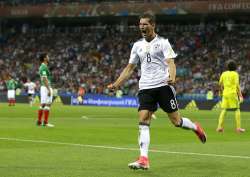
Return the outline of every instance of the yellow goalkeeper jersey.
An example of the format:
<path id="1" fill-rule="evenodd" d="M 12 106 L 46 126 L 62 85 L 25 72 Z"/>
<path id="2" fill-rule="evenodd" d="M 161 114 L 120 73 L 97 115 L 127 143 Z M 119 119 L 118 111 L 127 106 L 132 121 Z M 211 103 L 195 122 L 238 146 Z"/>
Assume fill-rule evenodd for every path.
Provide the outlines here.
<path id="1" fill-rule="evenodd" d="M 220 77 L 219 84 L 222 85 L 223 85 L 223 96 L 228 95 L 237 94 L 237 88 L 239 88 L 240 87 L 239 82 L 239 76 L 237 72 L 235 71 L 225 71 L 225 73 L 224 71 Z"/>

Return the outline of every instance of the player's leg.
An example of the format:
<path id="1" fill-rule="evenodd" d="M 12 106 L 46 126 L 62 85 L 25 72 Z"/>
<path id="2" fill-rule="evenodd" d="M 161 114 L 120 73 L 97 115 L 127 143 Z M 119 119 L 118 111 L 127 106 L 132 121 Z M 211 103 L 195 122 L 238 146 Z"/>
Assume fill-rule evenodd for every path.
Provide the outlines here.
<path id="1" fill-rule="evenodd" d="M 31 107 L 33 104 L 33 94 L 29 94 L 29 101 Z"/>
<path id="2" fill-rule="evenodd" d="M 53 97 L 53 92 L 52 88 L 50 88 L 51 94 L 50 96 L 47 96 L 46 105 L 44 108 L 44 120 L 43 125 L 47 127 L 54 127 L 54 125 L 49 123 L 49 119 L 50 109 L 53 99 L 52 101 Z"/>
<path id="3" fill-rule="evenodd" d="M 138 95 L 140 104 L 139 111 L 139 133 L 138 142 L 140 149 L 140 156 L 138 160 L 127 165 L 132 169 L 147 169 L 149 168 L 149 164 L 148 153 L 150 141 L 150 123 L 152 115 L 153 112 L 156 111 L 157 107 L 157 103 L 153 97 L 154 91 L 155 90 L 142 90 L 144 91 L 140 91 Z"/>
<path id="4" fill-rule="evenodd" d="M 42 125 L 42 121 L 43 111 L 45 106 L 46 105 L 41 103 L 38 111 L 38 115 L 37 124 L 38 126 Z"/>
<path id="5" fill-rule="evenodd" d="M 218 120 L 218 125 L 216 131 L 219 132 L 223 132 L 224 130 L 224 119 L 226 115 L 227 111 L 226 109 L 222 109 Z"/>
<path id="6" fill-rule="evenodd" d="M 35 94 L 32 94 L 31 96 L 31 100 L 32 106 L 34 104 L 35 100 Z"/>
<path id="7" fill-rule="evenodd" d="M 139 125 L 139 136 L 138 141 L 140 148 L 140 156 L 143 156 L 148 158 L 148 152 L 150 141 L 150 121 L 152 113 L 153 112 L 151 112 L 147 110 L 143 110 L 139 111 L 139 120 L 140 118 Z"/>
<path id="8" fill-rule="evenodd" d="M 235 107 L 235 114 L 236 128 L 236 132 L 241 133 L 245 132 L 245 129 L 241 128 L 241 119 L 240 106 L 240 102 L 237 96 L 236 95 L 235 99 L 232 99 L 231 102 L 231 107 Z"/>
<path id="9" fill-rule="evenodd" d="M 160 88 L 159 99 L 159 104 L 162 109 L 166 112 L 169 118 L 173 125 L 177 126 L 175 127 L 180 127 L 184 129 L 190 129 L 194 131 L 201 141 L 203 143 L 207 142 L 206 141 L 206 135 L 199 123 L 195 123 L 190 120 L 189 118 L 183 117 L 180 114 L 178 110 L 178 104 L 176 98 L 176 93 L 174 88 L 172 87 L 174 86 L 165 86 Z"/>
<path id="10" fill-rule="evenodd" d="M 241 120 L 240 113 L 240 109 L 236 109 L 235 111 L 235 115 L 236 127 L 236 131 L 241 129 Z M 239 132 L 240 132 L 240 131 L 239 130 Z"/>
<path id="11" fill-rule="evenodd" d="M 140 110 L 139 113 L 139 131 L 138 142 L 140 149 L 140 155 L 137 161 L 128 164 L 129 168 L 134 169 L 147 169 L 149 168 L 149 164 L 148 153 L 150 141 L 150 122 L 151 116 L 153 112 L 146 110 Z"/>
<path id="12" fill-rule="evenodd" d="M 206 139 L 206 135 L 203 129 L 199 123 L 197 122 L 193 123 L 190 119 L 185 117 L 181 117 L 180 113 L 177 111 L 172 113 L 167 113 L 169 118 L 170 118 L 171 122 L 177 127 L 180 127 L 184 129 L 188 129 L 193 130 L 198 137 L 202 143 L 205 143 L 207 138 Z"/>
<path id="13" fill-rule="evenodd" d="M 8 105 L 9 106 L 11 106 L 11 101 L 10 90 L 8 90 L 7 93 Z"/>
<path id="14" fill-rule="evenodd" d="M 28 93 L 28 95 L 29 105 L 32 106 L 31 101 L 31 94 Z"/>
<path id="15" fill-rule="evenodd" d="M 180 111 L 174 111 L 176 112 L 168 113 L 167 113 L 169 118 L 172 123 L 173 124 L 177 127 L 180 127 L 184 129 L 190 129 L 195 131 L 196 130 L 196 126 L 195 123 L 193 123 L 190 119 L 185 117 L 181 117 L 180 113 L 178 112 Z"/>
<path id="16" fill-rule="evenodd" d="M 222 108 L 218 121 L 218 123 L 216 131 L 219 132 L 223 132 L 224 130 L 224 120 L 227 113 L 227 109 L 231 108 L 230 107 L 230 105 L 229 100 L 227 96 L 223 96 L 222 99 L 221 108 Z"/>
<path id="17" fill-rule="evenodd" d="M 47 125 L 48 124 L 48 120 L 50 111 L 50 105 L 48 104 L 46 104 L 44 108 L 44 118 L 43 125 Z"/>
<path id="18" fill-rule="evenodd" d="M 236 127 L 236 132 L 241 133 L 245 132 L 245 129 L 241 127 L 241 120 L 240 109 L 238 108 L 235 112 Z"/>
<path id="19" fill-rule="evenodd" d="M 13 105 L 14 107 L 16 102 L 15 95 L 15 90 L 13 90 Z"/>
<path id="20" fill-rule="evenodd" d="M 42 118 L 44 114 L 44 109 L 46 105 L 47 101 L 47 94 L 48 96 L 47 88 L 43 86 L 41 86 L 40 91 L 40 106 L 38 112 L 38 116 L 37 125 L 42 125 L 42 120 L 43 122 Z"/>
<path id="21" fill-rule="evenodd" d="M 15 104 L 15 90 L 11 90 L 7 91 L 9 92 L 10 106 L 14 106 Z"/>

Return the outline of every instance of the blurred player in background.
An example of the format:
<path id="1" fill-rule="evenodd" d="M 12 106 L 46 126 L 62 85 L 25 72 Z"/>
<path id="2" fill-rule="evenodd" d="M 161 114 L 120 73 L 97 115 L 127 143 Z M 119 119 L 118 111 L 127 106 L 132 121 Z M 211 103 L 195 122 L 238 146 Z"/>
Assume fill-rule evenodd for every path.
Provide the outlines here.
<path id="1" fill-rule="evenodd" d="M 175 82 L 176 72 L 176 67 L 173 59 L 177 56 L 174 52 L 168 40 L 155 34 L 155 17 L 145 13 L 140 19 L 139 27 L 143 38 L 135 43 L 132 48 L 128 65 L 124 69 L 118 78 L 114 83 L 108 85 L 108 89 L 116 89 L 120 86 L 130 77 L 138 62 L 140 61 L 141 65 L 141 77 L 139 83 L 139 91 L 138 95 L 139 99 L 139 136 L 140 156 L 138 160 L 127 165 L 132 169 L 149 169 L 149 164 L 148 153 L 150 141 L 150 132 L 149 128 L 153 112 L 157 110 L 158 104 L 167 114 L 172 123 L 177 127 L 180 127 L 184 129 L 190 129 L 194 131 L 203 144 L 206 142 L 206 136 L 200 125 L 198 123 L 194 123 L 189 119 L 181 116 L 178 110 L 178 106 L 176 98 L 176 93 L 174 87 L 170 85 Z"/>
<path id="2" fill-rule="evenodd" d="M 83 103 L 84 96 L 86 91 L 85 90 L 85 89 L 83 85 L 81 85 L 80 87 L 79 85 L 77 96 L 78 103 L 81 104 Z"/>
<path id="3" fill-rule="evenodd" d="M 9 75 L 7 81 L 6 79 L 7 93 L 7 97 L 9 105 L 10 106 L 15 106 L 16 101 L 15 98 L 15 91 L 17 84 L 17 82 L 13 79 L 11 75 Z"/>
<path id="4" fill-rule="evenodd" d="M 30 82 L 32 81 L 28 78 L 26 83 L 24 85 L 25 88 L 26 86 L 27 90 L 29 101 L 30 106 L 32 106 L 34 101 L 34 97 L 36 88 L 36 84 L 34 82 Z"/>
<path id="5" fill-rule="evenodd" d="M 53 97 L 53 91 L 51 87 L 51 76 L 50 72 L 48 68 L 49 60 L 48 54 L 46 53 L 44 53 L 40 55 L 40 58 L 41 64 L 39 68 L 39 74 L 41 79 L 40 98 L 40 108 L 38 112 L 38 118 L 37 125 L 42 125 L 46 127 L 54 127 L 54 125 L 49 123 L 48 121 L 49 117 L 50 109 L 52 103 Z M 43 115 L 44 113 L 44 119 L 42 123 L 42 120 Z"/>
<path id="6" fill-rule="evenodd" d="M 240 102 L 243 102 L 243 98 L 240 87 L 239 76 L 237 72 L 236 73 L 237 68 L 236 63 L 232 60 L 230 60 L 229 62 L 228 60 L 227 69 L 229 69 L 221 74 L 219 82 L 220 90 L 222 94 L 222 102 L 221 106 L 222 110 L 219 117 L 217 129 L 216 128 L 217 132 L 223 132 L 224 130 L 224 118 L 226 115 L 228 109 L 233 110 L 235 113 L 236 127 L 236 132 L 240 133 L 245 132 L 245 129 L 241 128 L 240 106 Z"/>

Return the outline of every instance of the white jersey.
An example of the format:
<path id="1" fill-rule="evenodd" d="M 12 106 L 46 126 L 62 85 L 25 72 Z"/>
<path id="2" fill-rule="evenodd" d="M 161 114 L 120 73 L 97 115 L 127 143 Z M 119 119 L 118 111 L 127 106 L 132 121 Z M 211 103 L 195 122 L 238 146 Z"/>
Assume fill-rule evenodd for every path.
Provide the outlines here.
<path id="1" fill-rule="evenodd" d="M 28 88 L 28 94 L 35 94 L 35 92 L 36 84 L 33 82 L 28 82 L 23 85 Z"/>
<path id="2" fill-rule="evenodd" d="M 139 61 L 141 65 L 141 77 L 139 83 L 139 90 L 146 89 L 155 88 L 160 87 L 166 85 L 169 78 L 169 75 L 168 66 L 166 62 L 166 59 L 175 58 L 177 56 L 173 50 L 168 40 L 164 38 L 157 35 L 156 36 L 152 41 L 148 42 L 144 39 L 138 40 L 140 41 L 135 42 L 132 48 L 130 56 L 129 63 L 133 64 L 137 64 Z"/>

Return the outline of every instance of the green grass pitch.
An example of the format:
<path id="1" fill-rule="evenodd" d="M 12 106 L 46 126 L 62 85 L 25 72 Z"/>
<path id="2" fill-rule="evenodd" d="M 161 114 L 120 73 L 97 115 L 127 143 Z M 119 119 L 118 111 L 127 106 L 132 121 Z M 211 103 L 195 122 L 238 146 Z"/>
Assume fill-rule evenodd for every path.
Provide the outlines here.
<path id="1" fill-rule="evenodd" d="M 242 135 L 235 132 L 235 126 L 234 115 L 230 112 L 225 121 L 225 131 L 222 135 L 215 132 L 219 111 L 190 111 L 181 110 L 182 115 L 188 117 L 194 121 L 199 121 L 203 126 L 208 136 L 208 140 L 206 144 L 201 144 L 195 134 L 191 131 L 175 128 L 170 122 L 164 112 L 159 110 L 156 114 L 158 118 L 151 123 L 151 141 L 149 157 L 150 157 L 150 169 L 146 171 L 138 170 L 136 171 L 128 169 L 127 164 L 135 160 L 139 154 L 137 142 L 138 128 L 137 108 L 122 108 L 54 105 L 52 107 L 50 118 L 51 123 L 55 124 L 55 128 L 50 128 L 38 127 L 35 125 L 38 105 L 31 107 L 27 104 L 18 104 L 14 107 L 8 107 L 7 104 L 0 104 L 0 177 L 250 177 L 250 113 L 242 112 L 242 125 L 248 131 Z"/>

